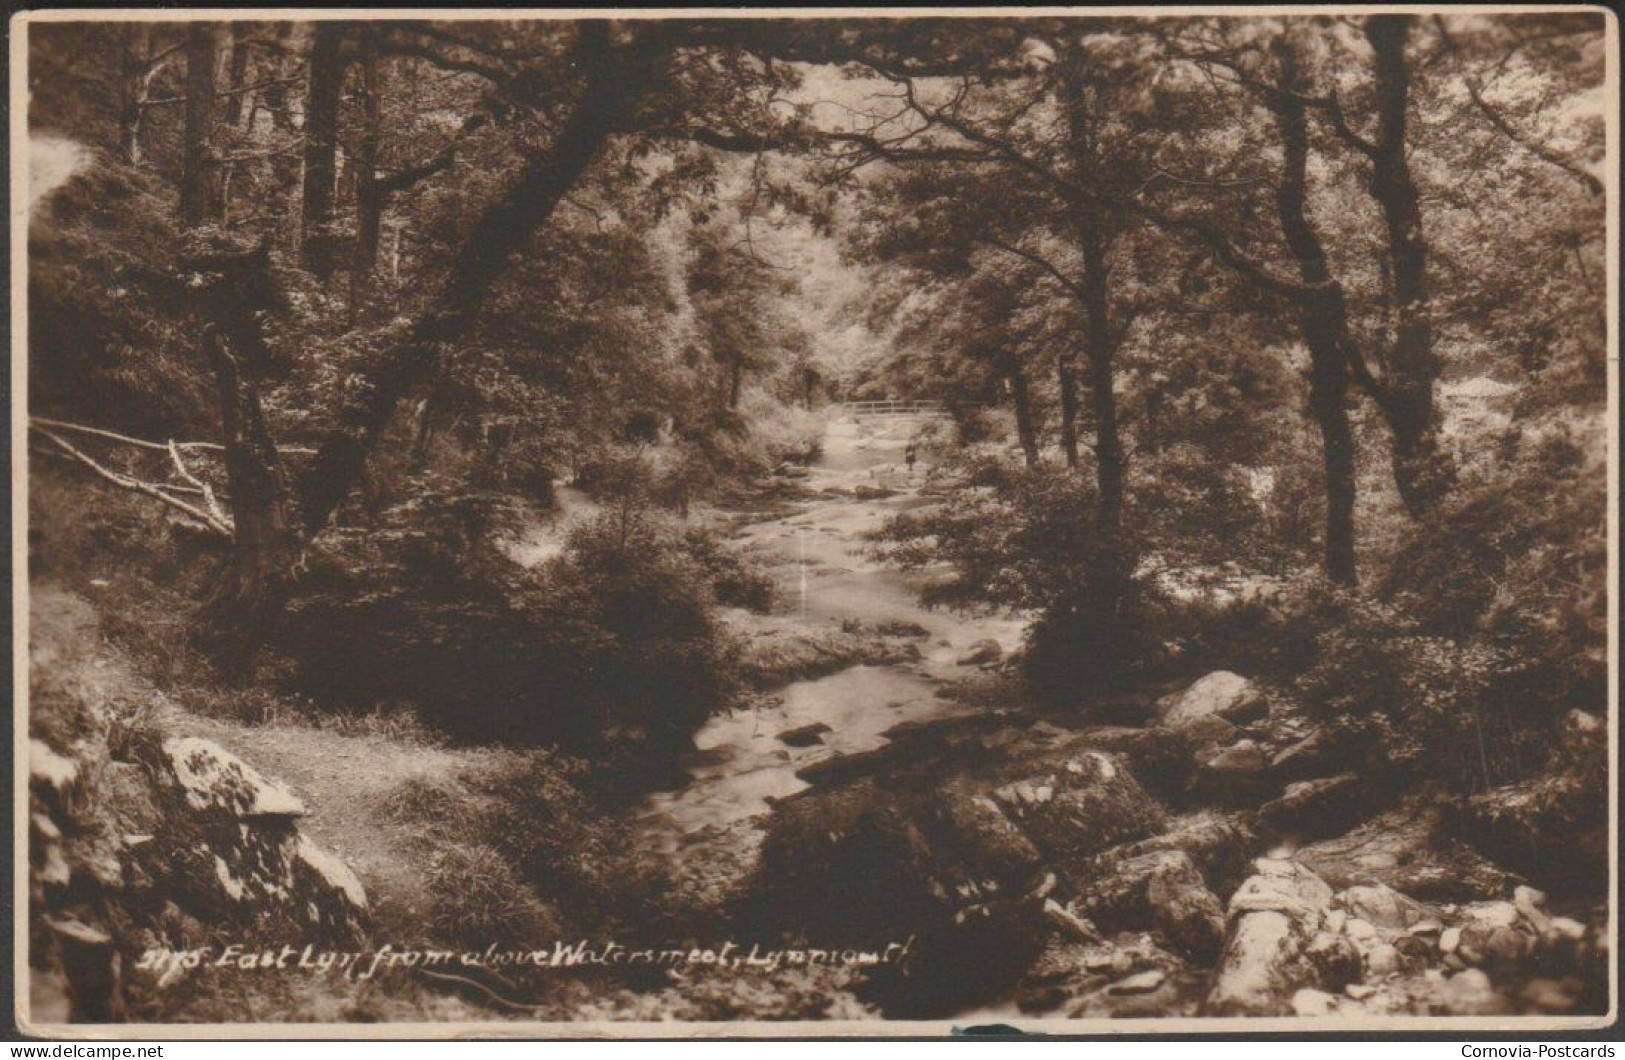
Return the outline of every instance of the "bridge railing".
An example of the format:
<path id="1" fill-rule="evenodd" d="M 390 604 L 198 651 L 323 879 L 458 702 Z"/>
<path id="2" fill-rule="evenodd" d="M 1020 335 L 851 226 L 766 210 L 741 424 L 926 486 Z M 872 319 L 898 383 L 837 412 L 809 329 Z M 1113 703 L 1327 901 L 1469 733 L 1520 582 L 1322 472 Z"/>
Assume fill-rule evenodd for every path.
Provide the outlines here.
<path id="1" fill-rule="evenodd" d="M 850 415 L 857 416 L 912 415 L 929 414 L 948 414 L 948 405 L 945 401 L 925 399 L 887 399 L 875 400 L 850 401 L 838 403 L 838 407 Z"/>

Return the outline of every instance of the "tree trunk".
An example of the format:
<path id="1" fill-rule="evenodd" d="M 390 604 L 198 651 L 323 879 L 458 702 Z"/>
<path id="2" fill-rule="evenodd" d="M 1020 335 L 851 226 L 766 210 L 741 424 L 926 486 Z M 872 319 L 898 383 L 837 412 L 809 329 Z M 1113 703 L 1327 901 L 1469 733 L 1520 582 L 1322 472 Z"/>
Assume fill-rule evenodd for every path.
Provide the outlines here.
<path id="1" fill-rule="evenodd" d="M 1126 472 L 1126 459 L 1118 425 L 1114 368 L 1115 352 L 1110 328 L 1106 239 L 1094 210 L 1084 208 L 1078 217 L 1078 230 L 1084 262 L 1083 287 L 1087 342 L 1086 347 L 1091 409 L 1094 420 L 1096 469 L 1098 494 L 1097 523 L 1101 556 L 1099 573 L 1103 590 L 1108 592 L 1115 611 L 1116 593 L 1115 587 L 1124 575 L 1122 525 Z"/>
<path id="2" fill-rule="evenodd" d="M 232 41 L 229 53 L 227 78 L 231 93 L 227 98 L 225 119 L 233 129 L 241 129 L 246 114 L 251 114 L 250 93 L 243 91 L 245 85 L 250 51 L 234 26 L 232 31 Z"/>
<path id="3" fill-rule="evenodd" d="M 1075 469 L 1079 462 L 1077 423 L 1078 404 L 1075 370 L 1070 353 L 1064 353 L 1057 357 L 1057 382 L 1060 413 L 1060 439 L 1066 466 Z"/>
<path id="4" fill-rule="evenodd" d="M 1028 382 L 1018 359 L 1009 351 L 1001 351 L 997 358 L 1000 368 L 1009 385 L 1016 422 L 1019 441 L 1028 469 L 1037 469 L 1040 461 L 1038 444 Z"/>
<path id="5" fill-rule="evenodd" d="M 639 52 L 621 62 L 609 45 L 607 23 L 583 22 L 581 58 L 576 66 L 585 72 L 585 82 L 577 103 L 549 150 L 530 159 L 514 182 L 484 211 L 452 262 L 440 293 L 399 342 L 373 363 L 356 397 L 338 413 L 335 424 L 301 481 L 301 512 L 308 535 L 323 528 L 364 471 L 367 458 L 387 427 L 400 401 L 436 362 L 442 345 L 466 334 L 512 256 L 534 236 L 595 157 L 611 132 L 622 124 L 645 91 L 664 52 Z"/>
<path id="6" fill-rule="evenodd" d="M 1267 97 L 1282 142 L 1283 170 L 1276 197 L 1278 218 L 1284 239 L 1297 263 L 1302 281 L 1319 286 L 1315 293 L 1297 298 L 1298 323 L 1311 359 L 1310 411 L 1322 437 L 1326 512 L 1323 569 L 1331 581 L 1352 585 L 1356 579 L 1354 547 L 1355 448 L 1347 410 L 1347 393 L 1350 373 L 1346 352 L 1348 326 L 1343 292 L 1331 276 L 1324 248 L 1307 214 L 1308 131 L 1304 105 L 1299 98 L 1296 68 L 1292 54 L 1284 43 L 1278 48 L 1285 72 L 1283 90 Z"/>
<path id="7" fill-rule="evenodd" d="M 729 378 L 727 394 L 727 408 L 731 411 L 737 410 L 740 400 L 744 371 L 744 358 L 742 353 L 735 352 L 729 359 L 728 364 Z"/>
<path id="8" fill-rule="evenodd" d="M 317 277 L 326 278 L 333 271 L 334 261 L 331 228 L 336 188 L 338 106 L 344 72 L 342 48 L 344 28 L 335 22 L 317 22 L 309 64 L 309 76 L 305 112 L 304 170 L 302 192 L 300 257 L 302 266 Z"/>
<path id="9" fill-rule="evenodd" d="M 370 295 L 380 250 L 383 198 L 378 181 L 381 111 L 378 58 L 375 38 L 370 29 L 361 41 L 361 53 L 363 128 L 357 153 L 355 192 L 356 196 L 357 228 L 351 275 L 350 312 L 352 323 L 357 319 Z"/>
<path id="10" fill-rule="evenodd" d="M 1396 330 L 1383 381 L 1384 398 L 1378 404 L 1393 434 L 1393 475 L 1401 497 L 1412 516 L 1423 514 L 1439 500 L 1455 476 L 1451 461 L 1440 445 L 1433 387 L 1438 371 L 1431 332 L 1431 307 L 1427 276 L 1427 249 L 1418 192 L 1408 166 L 1406 125 L 1409 100 L 1409 74 L 1405 53 L 1411 15 L 1375 15 L 1367 20 L 1365 33 L 1375 53 L 1374 82 L 1377 118 L 1370 191 L 1383 212 L 1392 267 Z"/>
<path id="11" fill-rule="evenodd" d="M 180 199 L 180 214 L 182 225 L 189 228 L 207 223 L 217 217 L 216 164 L 213 141 L 216 98 L 215 74 L 216 56 L 215 25 L 205 22 L 188 23 L 186 43 L 187 68 L 183 139 L 183 168 Z"/>
<path id="12" fill-rule="evenodd" d="M 273 600 L 291 577 L 299 553 L 295 522 L 290 512 L 288 486 L 276 448 L 265 425 L 253 375 L 246 372 L 223 330 L 210 326 L 205 338 L 216 376 L 220 402 L 222 437 L 234 528 L 232 563 L 215 597 L 215 604 L 230 610 L 256 613 L 261 605 Z"/>
<path id="13" fill-rule="evenodd" d="M 139 165 L 141 161 L 140 137 L 151 65 L 151 24 L 144 22 L 129 22 L 124 25 L 121 62 L 120 103 L 120 153 L 132 165 Z"/>

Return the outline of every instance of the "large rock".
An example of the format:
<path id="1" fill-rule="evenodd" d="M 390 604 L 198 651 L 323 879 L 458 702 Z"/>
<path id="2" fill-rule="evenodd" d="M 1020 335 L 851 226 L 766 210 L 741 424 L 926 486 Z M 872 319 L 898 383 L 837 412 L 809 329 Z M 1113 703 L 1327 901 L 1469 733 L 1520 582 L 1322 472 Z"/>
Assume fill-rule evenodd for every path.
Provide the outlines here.
<path id="1" fill-rule="evenodd" d="M 1164 726 L 1175 729 L 1182 729 L 1203 719 L 1215 716 L 1231 723 L 1239 723 L 1262 715 L 1268 711 L 1267 701 L 1252 681 L 1230 671 L 1215 671 L 1200 679 L 1180 694 L 1166 698 L 1158 706 L 1158 720 Z"/>
<path id="2" fill-rule="evenodd" d="M 1158 930 L 1168 947 L 1200 960 L 1212 959 L 1224 941 L 1224 910 L 1187 853 L 1176 849 L 1163 849 L 1113 860 L 1110 871 L 1090 880 L 1079 888 L 1079 906 L 1083 914 L 1109 931 Z"/>
<path id="3" fill-rule="evenodd" d="M 1120 757 L 1099 751 L 1085 751 L 1067 759 L 1058 769 L 1003 785 L 992 792 L 994 799 L 1047 856 L 1059 858 L 1087 857 L 1115 844 L 1148 836 L 1166 827 L 1165 811 L 1139 784 Z"/>
<path id="4" fill-rule="evenodd" d="M 165 803 L 162 822 L 152 842 L 139 845 L 132 851 L 138 868 L 149 878 L 167 881 L 168 896 L 185 911 L 207 922 L 253 928 L 269 936 L 338 942 L 358 941 L 364 934 L 369 913 L 364 888 L 344 863 L 299 833 L 298 820 L 306 810 L 297 796 L 210 740 L 176 737 L 163 743 L 165 774 L 159 796 Z"/>
<path id="5" fill-rule="evenodd" d="M 1158 727 L 1122 726 L 1095 726 L 1084 731 L 1083 742 L 1089 748 L 1121 755 L 1128 763 L 1137 780 L 1149 790 L 1160 795 L 1171 796 L 1185 792 L 1194 767 L 1191 742 L 1184 733 Z"/>
<path id="6" fill-rule="evenodd" d="M 837 788 L 812 790 L 783 800 L 775 807 L 762 848 L 755 889 L 761 930 L 784 933 L 801 944 L 874 949 L 914 939 L 906 967 L 882 966 L 868 974 L 865 990 L 890 1015 L 913 1018 L 939 1017 L 985 1000 L 1011 985 L 1041 952 L 1052 931 L 1042 909 L 1046 878 L 1036 849 L 990 798 L 961 786 L 911 794 L 885 789 L 871 778 Z"/>
<path id="7" fill-rule="evenodd" d="M 1606 888 L 1608 859 L 1608 819 L 1603 791 L 1566 774 L 1551 774 L 1470 797 L 1453 823 L 1450 831 L 1475 849 L 1516 870 L 1554 893 L 1598 893 Z"/>
<path id="8" fill-rule="evenodd" d="M 1259 833 L 1273 839 L 1313 840 L 1339 835 L 1356 825 L 1368 808 L 1368 799 L 1356 773 L 1345 773 L 1335 776 L 1289 783 L 1282 795 L 1260 807 L 1255 826 Z"/>
<path id="9" fill-rule="evenodd" d="M 1256 874 L 1245 881 L 1228 903 L 1229 932 L 1214 983 L 1203 1007 L 1209 1015 L 1283 1015 L 1291 1013 L 1291 998 L 1299 988 L 1318 986 L 1321 973 L 1306 951 L 1317 935 L 1333 897 L 1332 888 L 1316 874 L 1293 860 L 1258 858 Z"/>
<path id="10" fill-rule="evenodd" d="M 1201 873 L 1209 889 L 1221 894 L 1232 893 L 1249 871 L 1256 840 L 1247 827 L 1236 817 L 1208 809 L 1171 819 L 1165 831 L 1145 839 L 1113 847 L 1099 855 L 1087 866 L 1085 879 L 1111 875 L 1120 861 L 1159 851 L 1178 851 L 1186 854 Z"/>
<path id="11" fill-rule="evenodd" d="M 1344 835 L 1300 848 L 1295 857 L 1340 889 L 1363 884 L 1383 884 L 1420 900 L 1448 902 L 1508 896 L 1519 880 L 1443 832 L 1444 810 L 1435 804 L 1415 803 L 1382 813 Z"/>

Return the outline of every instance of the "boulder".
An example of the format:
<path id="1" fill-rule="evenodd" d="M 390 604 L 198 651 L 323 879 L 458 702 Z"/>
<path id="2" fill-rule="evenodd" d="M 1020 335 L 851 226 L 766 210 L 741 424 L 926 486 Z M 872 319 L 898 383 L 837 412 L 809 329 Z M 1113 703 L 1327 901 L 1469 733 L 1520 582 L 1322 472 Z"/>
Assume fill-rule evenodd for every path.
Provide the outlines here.
<path id="1" fill-rule="evenodd" d="M 1346 834 L 1300 848 L 1294 856 L 1339 889 L 1364 884 L 1383 884 L 1420 900 L 1447 902 L 1509 895 L 1519 880 L 1478 854 L 1443 834 L 1444 809 L 1425 803 L 1414 803 L 1382 813 Z"/>
<path id="2" fill-rule="evenodd" d="M 265 778 L 250 766 L 212 741 L 199 738 L 172 738 L 164 742 L 163 749 L 173 779 L 190 807 L 202 813 L 223 813 L 240 820 L 290 818 L 302 816 L 306 813 L 302 802 L 284 787 Z"/>
<path id="3" fill-rule="evenodd" d="M 957 664 L 961 666 L 978 666 L 997 662 L 1003 655 L 1003 649 L 997 641 L 990 639 L 984 639 L 976 642 L 957 658 Z"/>
<path id="4" fill-rule="evenodd" d="M 1273 779 L 1279 783 L 1289 783 L 1342 772 L 1355 763 L 1350 739 L 1343 730 L 1317 727 L 1306 734 L 1276 751 L 1269 759 L 1269 770 Z"/>
<path id="5" fill-rule="evenodd" d="M 1606 888 L 1609 859 L 1606 800 L 1598 797 L 1599 790 L 1573 774 L 1555 772 L 1491 790 L 1468 799 L 1451 825 L 1451 833 L 1482 853 L 1559 893 L 1597 893 Z"/>
<path id="6" fill-rule="evenodd" d="M 1368 804 L 1357 774 L 1345 773 L 1335 776 L 1290 783 L 1282 795 L 1260 807 L 1255 826 L 1261 835 L 1274 839 L 1292 838 L 1301 840 L 1325 838 L 1341 834 L 1357 824 Z"/>
<path id="7" fill-rule="evenodd" d="M 1180 850 L 1168 849 L 1115 859 L 1111 873 L 1090 880 L 1080 890 L 1079 906 L 1085 915 L 1108 930 L 1157 930 L 1168 947 L 1200 960 L 1210 960 L 1223 944 L 1225 924 L 1222 905 L 1209 889 L 1189 855 Z"/>
<path id="8" fill-rule="evenodd" d="M 163 742 L 165 775 L 158 788 L 163 819 L 152 841 L 135 845 L 131 855 L 138 870 L 147 878 L 164 881 L 170 900 L 206 922 L 254 928 L 268 936 L 350 943 L 364 937 L 369 909 L 363 886 L 343 862 L 299 833 L 298 820 L 306 810 L 297 796 L 210 740 L 182 737 Z"/>
<path id="9" fill-rule="evenodd" d="M 1331 887 L 1306 867 L 1292 860 L 1261 858 L 1255 862 L 1256 873 L 1245 881 L 1229 902 L 1229 932 L 1214 982 L 1203 1007 L 1209 1015 L 1283 1015 L 1291 1012 L 1291 998 L 1298 989 L 1319 985 L 1319 971 L 1307 954 L 1309 944 L 1318 932 L 1333 895 Z"/>
<path id="10" fill-rule="evenodd" d="M 780 801 L 768 823 L 755 883 L 762 929 L 863 948 L 915 939 L 907 967 L 876 967 L 866 978 L 864 991 L 890 1015 L 912 1019 L 944 1016 L 1009 988 L 1043 949 L 1053 931 L 1043 909 L 1044 880 L 1037 851 L 991 799 L 959 786 L 910 795 L 883 788 L 871 778 L 836 788 L 811 790 Z"/>
<path id="11" fill-rule="evenodd" d="M 1176 795 L 1186 790 L 1194 765 L 1191 742 L 1184 733 L 1158 727 L 1120 726 L 1095 726 L 1084 731 L 1083 744 L 1089 748 L 1118 754 L 1124 757 L 1135 775 L 1147 789 L 1162 795 Z"/>
<path id="12" fill-rule="evenodd" d="M 1237 723 L 1261 716 L 1268 712 L 1268 702 L 1252 681 L 1230 671 L 1215 671 L 1202 678 L 1177 695 L 1168 697 L 1158 704 L 1158 723 L 1170 728 L 1181 729 L 1202 718 L 1216 716 L 1228 722 Z"/>
<path id="13" fill-rule="evenodd" d="M 1204 810 L 1171 819 L 1166 830 L 1149 838 L 1111 848 L 1097 857 L 1089 872 L 1090 877 L 1107 875 L 1115 870 L 1114 862 L 1158 851 L 1180 851 L 1188 855 L 1202 875 L 1209 889 L 1226 894 L 1233 892 L 1250 868 L 1255 839 L 1247 827 L 1235 817 L 1211 810 Z"/>
<path id="14" fill-rule="evenodd" d="M 783 743 L 792 747 L 806 747 L 821 744 L 823 734 L 830 732 L 831 728 L 826 723 L 816 722 L 810 724 L 790 729 L 780 733 L 777 738 Z"/>
<path id="15" fill-rule="evenodd" d="M 1199 765 L 1191 787 L 1207 799 L 1233 807 L 1257 806 L 1268 795 L 1270 788 L 1265 768 L 1266 763 L 1262 750 L 1253 739 L 1243 738 L 1227 746 L 1197 752 Z"/>
<path id="16" fill-rule="evenodd" d="M 1437 921 L 1440 913 L 1383 884 L 1352 886 L 1337 896 L 1338 904 L 1352 916 L 1370 924 L 1389 937 L 1396 936 L 1425 921 Z"/>
<path id="17" fill-rule="evenodd" d="M 1097 751 L 1085 751 L 1067 759 L 1058 769 L 1003 785 L 992 792 L 994 799 L 1047 856 L 1061 858 L 1088 857 L 1116 843 L 1142 838 L 1162 830 L 1167 825 L 1164 809 L 1139 785 L 1121 757 Z"/>

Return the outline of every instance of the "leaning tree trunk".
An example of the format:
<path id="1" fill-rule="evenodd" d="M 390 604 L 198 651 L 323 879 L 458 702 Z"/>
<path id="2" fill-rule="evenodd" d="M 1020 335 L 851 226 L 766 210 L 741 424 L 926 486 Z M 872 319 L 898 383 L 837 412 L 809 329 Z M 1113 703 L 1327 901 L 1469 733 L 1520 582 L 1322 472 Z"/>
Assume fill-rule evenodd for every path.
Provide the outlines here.
<path id="1" fill-rule="evenodd" d="M 304 172 L 302 186 L 300 261 L 306 270 L 319 277 L 328 277 L 335 266 L 331 231 L 336 190 L 338 107 L 344 73 L 343 26 L 332 22 L 321 22 L 316 25 L 315 36 L 309 61 L 309 76 L 305 110 Z"/>
<path id="2" fill-rule="evenodd" d="M 183 138 L 183 168 L 180 193 L 180 216 L 183 227 L 195 227 L 216 219 L 218 208 L 216 187 L 217 175 L 213 141 L 216 98 L 215 72 L 216 62 L 216 41 L 214 24 L 194 21 L 187 26 L 186 50 L 187 67 Z"/>
<path id="3" fill-rule="evenodd" d="M 1286 73 L 1284 91 L 1270 93 L 1267 100 L 1283 145 L 1283 173 L 1276 194 L 1278 219 L 1284 239 L 1297 262 L 1302 281 L 1315 287 L 1296 299 L 1297 320 L 1311 359 L 1310 411 L 1322 438 L 1326 511 L 1323 569 L 1330 579 L 1343 585 L 1356 582 L 1354 543 L 1355 448 L 1347 410 L 1347 396 L 1350 374 L 1347 350 L 1348 332 L 1346 306 L 1341 288 L 1332 278 L 1324 247 L 1307 214 L 1307 175 L 1308 137 L 1305 107 L 1297 87 L 1292 53 L 1283 45 L 1279 50 Z"/>
<path id="4" fill-rule="evenodd" d="M 624 124 L 654 76 L 654 68 L 666 53 L 652 49 L 635 52 L 620 62 L 609 43 L 607 24 L 597 21 L 582 23 L 583 46 L 577 68 L 584 71 L 586 79 L 576 105 L 549 149 L 530 158 L 518 177 L 478 219 L 452 263 L 440 293 L 399 342 L 373 363 L 352 402 L 338 412 L 335 425 L 300 481 L 300 508 L 307 535 L 322 529 L 365 470 L 366 460 L 390 422 L 400 401 L 436 362 L 442 345 L 465 336 L 509 261 L 550 218 L 555 208 L 594 159 L 612 131 Z"/>
<path id="5" fill-rule="evenodd" d="M 1403 502 L 1412 516 L 1424 514 L 1439 500 L 1454 478 L 1454 465 L 1440 443 L 1433 387 L 1439 371 L 1433 344 L 1426 244 L 1418 192 L 1408 165 L 1406 127 L 1409 98 L 1409 74 L 1405 54 L 1411 15 L 1376 15 L 1366 22 L 1366 35 L 1375 53 L 1374 78 L 1377 126 L 1371 153 L 1373 172 L 1370 189 L 1385 218 L 1397 319 L 1395 333 L 1382 384 L 1383 398 L 1377 403 L 1393 434 L 1393 476 Z"/>

